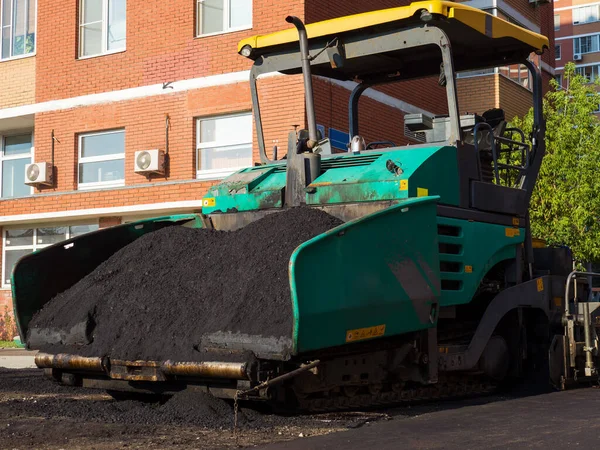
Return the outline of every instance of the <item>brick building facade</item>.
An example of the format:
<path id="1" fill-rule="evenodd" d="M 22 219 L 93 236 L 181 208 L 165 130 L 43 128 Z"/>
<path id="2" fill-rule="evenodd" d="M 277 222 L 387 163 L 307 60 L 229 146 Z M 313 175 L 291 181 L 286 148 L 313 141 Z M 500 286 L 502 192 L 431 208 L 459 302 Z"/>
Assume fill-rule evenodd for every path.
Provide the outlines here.
<path id="1" fill-rule="evenodd" d="M 290 27 L 283 19 L 291 13 L 309 23 L 333 17 L 410 3 L 405 0 L 333 0 L 325 2 L 310 0 L 173 0 L 166 2 L 132 0 L 2 0 L 2 30 L 0 72 L 3 88 L 0 94 L 0 217 L 1 247 L 0 337 L 9 337 L 12 311 L 10 281 L 12 265 L 22 255 L 81 233 L 146 217 L 201 210 L 201 199 L 207 188 L 237 168 L 252 164 L 258 157 L 248 81 L 249 61 L 237 54 L 237 43 L 243 38 Z M 404 133 L 403 116 L 408 112 L 447 113 L 445 91 L 433 79 L 407 82 L 365 92 L 361 104 L 361 132 L 368 140 L 391 140 L 399 144 L 414 142 Z M 259 84 L 266 147 L 286 148 L 288 132 L 305 123 L 302 79 L 298 76 L 262 78 Z M 480 112 L 498 105 L 521 115 L 532 94 L 516 79 L 495 73 L 459 78 L 461 112 Z M 314 79 L 317 120 L 327 136 L 343 139 L 348 130 L 347 103 L 353 84 Z M 497 14 L 516 11 L 521 25 L 544 32 L 552 14 L 523 0 L 511 0 L 508 8 L 486 5 Z M 165 175 L 149 177 L 133 172 L 135 151 L 159 148 L 167 153 L 168 163 Z M 48 162 L 54 166 L 54 180 L 51 186 L 26 186 L 24 168 L 31 162 Z M 485 2 L 475 0 L 468 3 L 481 8 Z"/>
<path id="2" fill-rule="evenodd" d="M 578 73 L 585 76 L 592 82 L 600 76 L 600 2 L 592 0 L 554 0 L 554 30 L 556 38 L 555 44 L 556 72 L 556 79 L 560 85 L 565 84 L 563 76 L 565 65 L 569 62 L 574 62 Z"/>

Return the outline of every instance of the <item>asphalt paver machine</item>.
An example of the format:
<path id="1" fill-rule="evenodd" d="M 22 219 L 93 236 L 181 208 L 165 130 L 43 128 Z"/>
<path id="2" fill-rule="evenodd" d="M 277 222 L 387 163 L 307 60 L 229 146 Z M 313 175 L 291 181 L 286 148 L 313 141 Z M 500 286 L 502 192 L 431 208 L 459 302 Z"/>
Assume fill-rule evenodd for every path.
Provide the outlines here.
<path id="1" fill-rule="evenodd" d="M 207 191 L 201 214 L 161 217 L 99 231 L 52 246 L 21 259 L 13 272 L 13 293 L 20 334 L 27 337 L 31 316 L 58 293 L 70 287 L 118 250 L 151 230 L 178 225 L 233 230 L 291 207 L 319 208 L 342 220 L 343 224 L 300 245 L 289 259 L 290 300 L 294 323 L 289 335 L 270 337 L 223 333 L 208 337 L 215 352 L 211 361 L 120 361 L 105 355 L 82 357 L 71 351 L 36 356 L 36 364 L 60 382 L 120 391 L 162 392 L 199 386 L 219 396 L 263 400 L 315 412 L 487 391 L 503 381 L 523 376 L 529 370 L 544 370 L 544 379 L 561 388 L 575 380 L 596 380 L 598 305 L 588 293 L 587 274 L 574 273 L 570 250 L 563 248 L 537 248 L 531 237 L 527 213 L 544 154 L 545 124 L 542 112 L 542 81 L 539 69 L 529 60 L 532 53 L 540 54 L 549 46 L 547 38 L 479 10 L 455 2 L 429 1 L 304 25 L 297 17 L 286 18 L 292 26 L 277 33 L 252 37 L 239 43 L 238 52 L 253 61 L 250 82 L 261 164 L 239 170 Z M 414 146 L 365 142 L 358 119 L 359 99 L 365 90 L 381 85 L 436 76 L 447 102 L 448 115 L 405 114 L 405 127 L 423 136 L 423 142 Z M 501 108 L 460 115 L 456 84 L 457 72 L 521 64 L 527 68 L 532 82 L 533 131 L 527 140 L 522 131 L 510 127 Z M 304 75 L 307 130 L 291 134 L 285 157 L 270 159 L 265 148 L 257 82 L 260 75 L 276 73 Z M 330 154 L 328 141 L 317 133 L 312 86 L 313 76 L 356 82 L 348 107 L 351 142 L 347 154 Z M 238 352 L 239 358 L 220 359 L 219 347 Z"/>

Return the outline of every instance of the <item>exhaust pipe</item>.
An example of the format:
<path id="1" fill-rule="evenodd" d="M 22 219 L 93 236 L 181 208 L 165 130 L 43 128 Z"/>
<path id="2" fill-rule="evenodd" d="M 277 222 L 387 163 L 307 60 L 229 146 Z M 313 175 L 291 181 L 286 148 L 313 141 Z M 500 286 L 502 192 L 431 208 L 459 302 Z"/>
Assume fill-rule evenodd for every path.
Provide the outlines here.
<path id="1" fill-rule="evenodd" d="M 305 26 L 299 18 L 294 16 L 287 16 L 285 20 L 289 23 L 291 23 L 298 29 L 302 68 L 304 82 L 306 109 L 309 132 L 309 139 L 306 146 L 311 149 L 317 145 L 318 141 L 314 103 L 312 82 L 310 64 L 310 58 L 308 50 L 308 40 Z"/>

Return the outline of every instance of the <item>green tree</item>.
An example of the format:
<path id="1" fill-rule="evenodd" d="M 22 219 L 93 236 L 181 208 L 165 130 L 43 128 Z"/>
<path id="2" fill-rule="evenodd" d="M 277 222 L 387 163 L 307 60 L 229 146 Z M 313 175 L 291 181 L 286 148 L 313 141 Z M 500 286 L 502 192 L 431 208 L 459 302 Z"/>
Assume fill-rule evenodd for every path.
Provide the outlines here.
<path id="1" fill-rule="evenodd" d="M 563 87 L 551 80 L 552 88 L 544 98 L 544 115 L 546 119 L 546 153 L 531 201 L 530 212 L 532 236 L 546 240 L 550 245 L 567 245 L 572 249 L 576 259 L 581 262 L 600 262 L 600 122 L 593 113 L 600 104 L 600 80 L 590 84 L 584 76 L 577 74 L 573 62 L 565 66 Z M 513 124 L 529 134 L 533 123 L 533 113 L 531 109 L 524 118 L 515 118 Z"/>

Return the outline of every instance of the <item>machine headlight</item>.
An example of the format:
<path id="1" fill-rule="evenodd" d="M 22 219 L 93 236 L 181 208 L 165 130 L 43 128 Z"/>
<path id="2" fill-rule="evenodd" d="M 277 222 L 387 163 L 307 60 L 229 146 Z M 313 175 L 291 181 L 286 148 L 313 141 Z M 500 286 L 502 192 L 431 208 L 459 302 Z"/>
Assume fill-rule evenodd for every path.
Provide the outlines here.
<path id="1" fill-rule="evenodd" d="M 240 54 L 245 57 L 249 57 L 251 55 L 252 51 L 252 49 L 250 45 L 246 45 L 241 49 Z"/>
<path id="2" fill-rule="evenodd" d="M 432 15 L 428 10 L 424 9 L 421 12 L 420 18 L 423 22 L 427 22 L 431 21 L 432 17 Z"/>

